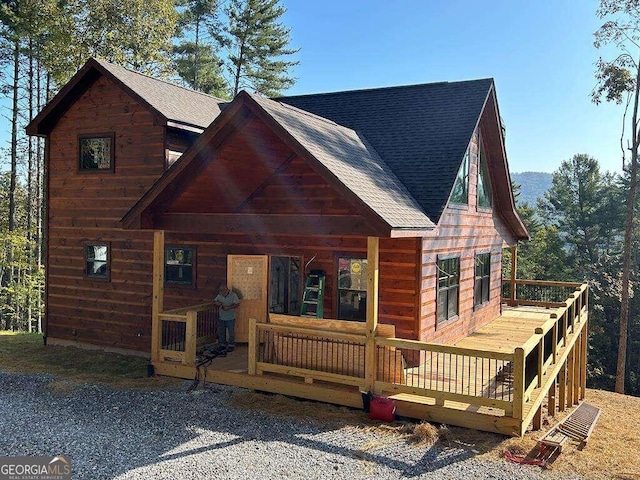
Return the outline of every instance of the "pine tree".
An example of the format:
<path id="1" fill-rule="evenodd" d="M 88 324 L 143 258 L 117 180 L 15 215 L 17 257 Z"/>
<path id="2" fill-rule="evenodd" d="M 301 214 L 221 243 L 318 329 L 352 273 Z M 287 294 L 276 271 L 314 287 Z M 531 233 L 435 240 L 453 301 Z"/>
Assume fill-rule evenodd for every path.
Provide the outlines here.
<path id="1" fill-rule="evenodd" d="M 227 8 L 228 24 L 224 30 L 223 43 L 229 50 L 227 67 L 231 78 L 232 92 L 234 97 L 242 87 L 267 96 L 275 96 L 295 83 L 295 79 L 289 75 L 289 70 L 300 62 L 288 59 L 299 50 L 289 48 L 291 29 L 283 25 L 279 20 L 286 11 L 285 7 L 279 5 L 279 0 L 231 0 Z"/>
<path id="2" fill-rule="evenodd" d="M 180 76 L 191 88 L 220 97 L 226 97 L 228 93 L 227 85 L 222 74 L 222 67 L 223 63 L 216 50 L 219 43 L 219 32 L 221 27 L 218 17 L 219 0 L 183 0 L 178 7 L 179 16 L 178 23 L 178 35 L 180 42 L 173 47 L 174 67 Z"/>

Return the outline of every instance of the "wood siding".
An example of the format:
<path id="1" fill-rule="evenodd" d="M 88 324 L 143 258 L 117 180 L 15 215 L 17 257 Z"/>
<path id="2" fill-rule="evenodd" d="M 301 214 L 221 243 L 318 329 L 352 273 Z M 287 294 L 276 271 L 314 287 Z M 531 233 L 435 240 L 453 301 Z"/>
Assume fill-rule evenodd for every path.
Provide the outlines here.
<path id="1" fill-rule="evenodd" d="M 473 136 L 471 144 L 469 174 L 469 190 L 468 205 L 447 205 L 437 228 L 430 236 L 422 239 L 420 313 L 419 340 L 449 344 L 456 342 L 500 315 L 501 297 L 501 271 L 502 249 L 515 241 L 511 233 L 502 220 L 492 209 L 477 207 L 478 144 L 480 136 L 476 130 Z M 437 323 L 436 307 L 437 303 L 437 259 L 448 257 L 460 257 L 460 272 L 458 316 Z M 474 308 L 475 254 L 491 253 L 490 286 L 489 302 Z"/>
<path id="2" fill-rule="evenodd" d="M 152 231 L 124 231 L 116 227 L 118 221 L 163 172 L 165 163 L 165 140 L 164 127 L 155 125 L 153 115 L 111 81 L 102 76 L 77 100 L 61 118 L 50 135 L 47 171 L 48 177 L 48 200 L 47 333 L 49 337 L 128 349 L 149 350 L 150 342 Z M 78 135 L 115 132 L 115 172 L 88 172 L 78 170 Z M 84 242 L 110 243 L 110 281 L 84 277 Z"/>

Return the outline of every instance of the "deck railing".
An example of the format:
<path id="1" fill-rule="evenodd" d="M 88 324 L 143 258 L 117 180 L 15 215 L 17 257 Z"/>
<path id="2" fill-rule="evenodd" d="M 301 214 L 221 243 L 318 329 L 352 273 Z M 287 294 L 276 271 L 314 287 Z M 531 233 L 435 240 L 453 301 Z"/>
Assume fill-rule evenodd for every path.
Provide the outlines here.
<path id="1" fill-rule="evenodd" d="M 218 308 L 211 303 L 207 303 L 198 305 L 166 311 L 158 315 L 160 333 L 159 337 L 158 354 L 161 361 L 177 362 L 186 365 L 194 365 L 197 345 L 213 341 L 216 335 L 217 328 Z"/>
<path id="2" fill-rule="evenodd" d="M 357 334 L 344 333 L 257 322 L 253 319 L 250 323 L 249 360 L 249 374 L 268 372 L 302 377 L 308 382 L 319 380 L 363 387 L 365 372 L 365 348 L 366 336 Z"/>
<path id="3" fill-rule="evenodd" d="M 383 355 L 383 350 L 391 348 L 402 352 L 402 358 L 409 365 L 403 377 L 390 380 L 387 371 L 395 368 L 396 357 L 390 357 L 389 362 L 378 362 L 376 381 L 376 389 L 387 392 L 406 393 L 434 398 L 437 404 L 442 405 L 444 401 L 448 400 L 503 409 L 510 414 L 512 410 L 512 367 L 514 359 L 514 353 L 502 353 L 489 350 L 481 350 L 392 338 L 394 339 L 376 339 L 377 354 L 379 358 Z"/>
<path id="4" fill-rule="evenodd" d="M 533 409 L 541 409 L 542 399 L 560 377 L 560 397 L 578 400 L 581 388 L 583 396 L 586 371 L 586 322 L 588 315 L 588 288 L 586 284 L 516 280 L 509 288 L 517 288 L 506 300 L 510 304 L 549 307 L 549 318 L 534 330 L 527 341 L 510 352 L 492 350 L 490 344 L 484 349 L 474 349 L 387 337 L 389 330 L 373 338 L 373 350 L 367 350 L 366 325 L 331 320 L 301 323 L 293 316 L 285 323 L 249 322 L 248 375 L 259 375 L 266 373 L 301 378 L 307 383 L 339 384 L 372 389 L 374 394 L 407 394 L 428 398 L 437 405 L 453 402 L 469 404 L 474 412 L 481 407 L 502 410 L 504 415 L 520 421 L 527 421 Z M 211 303 L 159 313 L 160 338 L 159 359 L 193 367 L 199 337 L 215 338 L 217 311 Z M 369 351 L 375 352 L 373 360 L 367 356 Z"/>

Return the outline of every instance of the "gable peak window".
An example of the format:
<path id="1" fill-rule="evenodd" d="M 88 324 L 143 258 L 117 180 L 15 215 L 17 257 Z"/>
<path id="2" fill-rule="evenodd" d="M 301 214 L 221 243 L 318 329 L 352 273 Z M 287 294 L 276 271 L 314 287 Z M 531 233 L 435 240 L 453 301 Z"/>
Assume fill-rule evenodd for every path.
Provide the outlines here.
<path id="1" fill-rule="evenodd" d="M 469 164 L 469 149 L 467 149 L 462 163 L 458 171 L 453 188 L 450 201 L 455 204 L 468 204 Z"/>
<path id="2" fill-rule="evenodd" d="M 437 263 L 438 291 L 437 289 L 437 322 L 444 321 L 458 315 L 459 279 L 459 257 L 452 257 L 454 258 L 439 259 Z"/>
<path id="3" fill-rule="evenodd" d="M 114 172 L 115 148 L 115 136 L 112 132 L 107 134 L 80 135 L 78 140 L 79 148 L 79 171 L 91 171 Z"/>
<path id="4" fill-rule="evenodd" d="M 477 206 L 490 208 L 492 205 L 492 191 L 489 172 L 488 169 L 487 158 L 481 138 L 479 144 L 478 178 L 477 183 Z"/>

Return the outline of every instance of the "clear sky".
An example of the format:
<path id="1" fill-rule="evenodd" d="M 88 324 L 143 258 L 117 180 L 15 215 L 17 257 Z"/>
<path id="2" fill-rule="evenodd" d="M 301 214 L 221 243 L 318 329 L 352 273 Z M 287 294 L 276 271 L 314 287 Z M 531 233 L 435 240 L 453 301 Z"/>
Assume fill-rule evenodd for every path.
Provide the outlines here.
<path id="1" fill-rule="evenodd" d="M 554 171 L 562 161 L 577 153 L 586 153 L 598 159 L 604 170 L 619 171 L 621 166 L 619 142 L 622 108 L 614 105 L 594 105 L 589 97 L 594 85 L 594 64 L 600 53 L 593 46 L 593 34 L 602 22 L 595 16 L 598 2 L 594 0 L 495 0 L 488 2 L 461 0 L 288 0 L 285 23 L 292 27 L 293 44 L 302 50 L 297 54 L 300 62 L 294 73 L 299 82 L 287 93 L 296 94 L 491 77 L 495 79 L 500 111 L 507 129 L 507 151 L 511 171 Z"/>
<path id="2" fill-rule="evenodd" d="M 594 85 L 594 63 L 600 54 L 593 46 L 593 33 L 602 23 L 596 16 L 597 0 L 494 0 L 487 2 L 462 0 L 282 0 L 288 10 L 283 22 L 292 28 L 292 44 L 301 49 L 297 56 L 300 61 L 294 72 L 298 83 L 286 94 L 296 94 L 491 77 L 495 78 L 500 111 L 507 129 L 507 150 L 511 171 L 555 171 L 562 161 L 577 153 L 586 153 L 597 158 L 604 170 L 619 171 L 621 166 L 619 142 L 622 111 L 620 106 L 591 103 L 590 94 Z M 3 147 L 8 145 L 9 122 L 0 116 L 0 142 Z"/>

